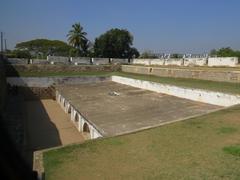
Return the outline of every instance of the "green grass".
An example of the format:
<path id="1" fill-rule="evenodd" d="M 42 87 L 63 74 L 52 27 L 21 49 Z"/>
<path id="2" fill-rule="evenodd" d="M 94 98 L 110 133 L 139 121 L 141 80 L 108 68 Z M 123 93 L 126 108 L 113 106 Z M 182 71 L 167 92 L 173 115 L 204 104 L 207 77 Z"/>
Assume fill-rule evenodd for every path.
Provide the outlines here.
<path id="1" fill-rule="evenodd" d="M 222 149 L 227 153 L 235 156 L 240 157 L 240 145 L 231 145 L 233 146 L 225 147 Z"/>
<path id="2" fill-rule="evenodd" d="M 40 72 L 27 72 L 18 74 L 22 77 L 44 77 L 65 76 L 107 76 L 116 75 L 137 79 L 144 80 L 161 83 L 173 85 L 182 87 L 191 88 L 203 89 L 208 90 L 222 92 L 236 94 L 240 94 L 240 83 L 221 82 L 202 80 L 195 79 L 179 78 L 165 77 L 161 77 L 150 75 L 145 75 L 129 73 L 121 72 Z"/>
<path id="3" fill-rule="evenodd" d="M 63 148 L 47 151 L 43 155 L 46 179 L 62 179 L 66 180 L 75 179 L 169 179 L 240 179 L 240 158 L 239 160 L 240 152 L 239 140 L 240 134 L 240 123 L 239 119 L 240 113 L 240 105 L 234 107 L 199 117 L 135 133 L 121 136 L 90 141 L 83 144 L 68 146 Z M 225 132 L 219 134 L 219 130 Z"/>
<path id="4" fill-rule="evenodd" d="M 232 127 L 222 127 L 219 129 L 219 133 L 224 134 L 229 134 L 234 133 L 238 130 L 236 128 Z"/>

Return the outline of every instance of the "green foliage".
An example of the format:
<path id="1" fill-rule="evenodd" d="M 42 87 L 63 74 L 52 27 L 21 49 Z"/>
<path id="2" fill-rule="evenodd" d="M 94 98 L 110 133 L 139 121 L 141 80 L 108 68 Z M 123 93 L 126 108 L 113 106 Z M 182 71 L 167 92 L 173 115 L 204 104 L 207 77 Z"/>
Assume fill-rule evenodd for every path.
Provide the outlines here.
<path id="1" fill-rule="evenodd" d="M 227 48 L 222 48 L 218 50 L 213 49 L 213 50 L 210 51 L 210 55 L 212 56 L 223 57 L 239 57 L 240 59 L 240 51 L 236 51 L 230 48 L 231 47 L 225 47 Z"/>
<path id="2" fill-rule="evenodd" d="M 76 23 L 72 25 L 72 28 L 67 35 L 69 44 L 77 50 L 71 50 L 71 53 L 73 53 L 75 57 L 76 56 L 88 56 L 89 54 L 90 42 L 86 37 L 87 33 L 83 31 L 83 28 L 80 23 Z"/>
<path id="3" fill-rule="evenodd" d="M 73 48 L 71 48 L 69 52 L 69 56 L 74 57 L 79 57 L 81 53 L 79 49 Z"/>
<path id="4" fill-rule="evenodd" d="M 132 48 L 131 46 L 133 41 L 133 36 L 128 31 L 123 29 L 119 29 L 115 28 L 116 29 L 112 29 L 101 35 L 99 36 L 101 37 L 96 38 L 94 46 L 94 50 L 95 56 L 99 57 L 118 58 L 131 58 L 134 56 L 139 56 L 139 53 L 136 48 Z"/>
<path id="5" fill-rule="evenodd" d="M 149 51 L 145 51 L 141 54 L 140 58 L 149 59 L 153 59 L 158 57 L 153 53 L 154 52 L 147 50 Z"/>
<path id="6" fill-rule="evenodd" d="M 25 58 L 30 59 L 32 57 L 29 51 L 27 50 L 14 50 L 12 51 L 8 51 L 6 55 L 8 58 Z"/>
<path id="7" fill-rule="evenodd" d="M 46 56 L 49 54 L 59 56 L 67 56 L 69 55 L 69 51 L 71 48 L 72 47 L 68 45 L 65 42 L 57 40 L 40 39 L 36 39 L 34 40 L 18 43 L 16 46 L 17 51 L 18 50 L 22 50 L 29 51 L 34 57 L 38 57 L 40 55 L 45 57 Z"/>
<path id="8" fill-rule="evenodd" d="M 175 59 L 179 58 L 183 58 L 183 55 L 175 53 L 170 56 L 173 58 L 177 58 Z"/>
<path id="9" fill-rule="evenodd" d="M 232 155 L 240 157 L 240 145 L 234 145 L 232 146 L 224 147 L 223 150 L 225 152 Z"/>

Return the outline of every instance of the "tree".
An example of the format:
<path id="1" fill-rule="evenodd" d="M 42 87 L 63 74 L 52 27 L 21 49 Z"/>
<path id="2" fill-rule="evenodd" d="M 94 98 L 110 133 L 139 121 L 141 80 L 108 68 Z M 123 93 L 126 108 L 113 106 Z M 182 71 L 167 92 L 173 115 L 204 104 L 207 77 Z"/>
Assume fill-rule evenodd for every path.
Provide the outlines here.
<path id="1" fill-rule="evenodd" d="M 236 51 L 232 49 L 229 47 L 224 47 L 226 48 L 222 48 L 218 50 L 211 50 L 210 54 L 211 56 L 224 57 L 239 57 L 240 59 L 240 51 Z"/>
<path id="2" fill-rule="evenodd" d="M 151 59 L 157 58 L 157 57 L 152 51 L 148 50 L 146 51 L 145 51 L 141 54 L 140 58 Z"/>
<path id="3" fill-rule="evenodd" d="M 119 29 L 115 28 L 108 31 L 101 35 L 97 38 L 95 40 L 94 46 L 94 50 L 95 56 L 99 57 L 118 58 L 132 58 L 133 55 L 139 55 L 139 54 L 136 48 L 132 48 L 131 46 L 133 41 L 133 37 L 128 31 L 123 29 Z"/>
<path id="4" fill-rule="evenodd" d="M 87 45 L 88 41 L 86 37 L 87 33 L 83 31 L 83 27 L 79 24 L 81 23 L 76 23 L 72 25 L 72 28 L 67 35 L 69 44 L 75 48 L 78 49 L 79 55 L 81 54 L 81 51 L 86 54 L 88 49 Z"/>
<path id="5" fill-rule="evenodd" d="M 18 50 L 25 51 L 29 51 L 29 53 L 31 53 L 33 57 L 37 57 L 40 55 L 44 57 L 45 57 L 50 54 L 50 55 L 63 56 L 68 56 L 69 54 L 69 50 L 72 48 L 68 44 L 62 41 L 57 40 L 39 39 L 34 39 L 36 40 L 32 40 L 24 42 L 23 42 L 16 44 L 16 49 Z"/>
<path id="6" fill-rule="evenodd" d="M 7 56 L 5 57 L 12 58 L 24 58 L 28 59 L 32 58 L 31 53 L 30 55 L 29 51 L 25 50 L 14 50 L 10 51 L 12 50 L 8 50 L 5 55 Z"/>

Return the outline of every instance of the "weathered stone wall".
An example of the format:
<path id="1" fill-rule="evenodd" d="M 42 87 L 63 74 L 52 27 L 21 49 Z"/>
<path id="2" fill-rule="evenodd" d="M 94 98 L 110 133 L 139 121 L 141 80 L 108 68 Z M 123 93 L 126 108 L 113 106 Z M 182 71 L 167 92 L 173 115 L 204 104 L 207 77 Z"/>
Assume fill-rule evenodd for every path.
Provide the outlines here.
<path id="1" fill-rule="evenodd" d="M 189 88 L 180 87 L 176 86 L 158 83 L 141 80 L 117 76 L 112 76 L 112 81 L 126 85 L 127 85 L 148 90 L 160 93 L 162 93 L 178 97 L 196 101 L 202 102 L 225 107 L 234 105 L 239 104 L 240 104 L 240 95 L 235 95 L 218 92 L 216 92 L 205 90 Z"/>
<path id="2" fill-rule="evenodd" d="M 7 86 L 6 81 L 5 70 L 3 60 L 3 56 L 2 58 L 0 54 L 0 117 L 4 109 L 6 101 L 7 93 Z"/>
<path id="3" fill-rule="evenodd" d="M 19 89 L 19 93 L 21 93 L 24 97 L 25 100 L 29 100 L 44 99 L 55 99 L 55 88 L 52 86 L 48 87 L 18 87 Z"/>
<path id="4" fill-rule="evenodd" d="M 103 65 L 99 66 L 95 65 L 86 65 L 82 66 L 68 65 L 69 66 L 63 65 L 40 65 L 32 64 L 30 65 L 8 65 L 6 66 L 6 70 L 7 76 L 18 76 L 18 73 L 21 72 L 30 72 L 34 73 L 39 72 L 41 73 L 46 72 L 52 73 L 61 72 L 61 73 L 66 72 L 98 72 L 102 71 L 107 72 L 119 71 L 121 68 L 121 66 L 119 65 Z"/>
<path id="5" fill-rule="evenodd" d="M 178 58 L 169 58 L 171 59 L 166 59 L 165 61 L 165 65 L 169 65 L 172 66 L 173 65 L 178 66 L 182 66 L 183 65 L 183 61 L 185 60 Z"/>
<path id="6" fill-rule="evenodd" d="M 128 59 L 112 58 L 110 60 L 112 64 L 128 64 L 128 62 L 129 64 Z"/>
<path id="7" fill-rule="evenodd" d="M 184 66 L 203 66 L 207 65 L 207 58 L 184 58 Z"/>
<path id="8" fill-rule="evenodd" d="M 110 60 L 109 58 L 92 58 L 92 64 L 97 65 L 102 65 L 109 64 Z"/>
<path id="9" fill-rule="evenodd" d="M 150 63 L 152 64 L 150 65 L 165 65 L 165 60 L 163 59 L 152 59 Z"/>
<path id="10" fill-rule="evenodd" d="M 239 59 L 236 57 L 217 57 L 211 58 L 212 57 L 208 58 L 175 58 L 163 59 L 134 59 L 132 60 L 132 64 L 149 65 L 160 65 L 179 66 L 220 66 L 224 66 L 235 67 L 239 65 L 240 65 Z"/>
<path id="11" fill-rule="evenodd" d="M 100 82 L 105 81 L 109 81 L 110 79 L 110 77 L 88 76 L 85 76 L 81 77 L 8 77 L 7 79 L 7 83 L 12 86 L 25 87 L 31 87 L 46 88 L 55 85 L 64 85 L 62 84 L 69 85 L 80 84 L 85 83 Z"/>
<path id="12" fill-rule="evenodd" d="M 30 62 L 30 60 L 29 59 L 21 58 L 7 58 L 6 61 L 6 63 L 11 64 L 29 64 Z"/>
<path id="13" fill-rule="evenodd" d="M 236 65 L 240 62 L 238 62 L 238 58 L 236 57 L 211 57 L 213 58 L 208 58 L 208 66 L 228 66 L 233 67 L 238 66 Z"/>
<path id="14" fill-rule="evenodd" d="M 122 65 L 122 71 L 125 72 L 143 74 L 153 75 L 163 77 L 167 77 L 186 78 L 199 79 L 217 81 L 240 83 L 240 72 L 238 71 L 234 71 L 208 70 L 202 70 L 182 69 L 178 68 L 150 67 L 139 66 L 127 65 Z"/>
<path id="15" fill-rule="evenodd" d="M 66 64 L 66 65 L 70 63 L 69 58 L 70 57 L 56 56 L 47 56 L 47 61 L 49 61 L 51 65 L 52 64 Z"/>
<path id="16" fill-rule="evenodd" d="M 49 64 L 49 60 L 48 62 L 47 59 L 30 59 L 30 64 Z"/>
<path id="17" fill-rule="evenodd" d="M 151 60 L 153 59 L 133 59 L 132 62 L 132 64 L 147 65 L 151 65 Z"/>
<path id="18" fill-rule="evenodd" d="M 91 63 L 91 58 L 87 57 L 71 57 L 70 60 L 72 64 L 77 65 L 85 64 L 86 65 L 90 65 Z"/>

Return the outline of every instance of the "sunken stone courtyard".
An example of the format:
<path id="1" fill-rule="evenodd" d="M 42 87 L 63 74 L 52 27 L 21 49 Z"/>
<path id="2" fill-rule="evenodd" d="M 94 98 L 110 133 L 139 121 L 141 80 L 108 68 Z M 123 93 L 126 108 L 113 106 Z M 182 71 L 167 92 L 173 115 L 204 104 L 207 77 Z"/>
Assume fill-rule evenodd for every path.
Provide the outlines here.
<path id="1" fill-rule="evenodd" d="M 239 74 L 239 68 L 231 69 L 202 67 L 202 72 L 192 67 L 182 67 L 182 70 L 190 70 L 199 76 L 194 79 L 173 77 L 179 74 L 181 68 L 167 67 L 152 67 L 137 65 L 93 65 L 89 66 L 61 65 L 5 65 L 7 74 L 6 78 L 8 97 L 6 116 L 6 124 L 13 140 L 15 140 L 19 150 L 27 164 L 37 175 L 38 179 L 97 179 L 118 179 L 122 177 L 126 178 L 134 176 L 134 179 L 142 179 L 143 175 L 155 179 L 159 174 L 168 179 L 168 175 L 160 174 L 167 171 L 170 162 L 173 172 L 173 179 L 178 179 L 179 175 L 177 167 L 182 166 L 189 167 L 194 162 L 201 162 L 198 167 L 209 167 L 203 171 L 211 177 L 213 172 L 208 170 L 212 164 L 206 164 L 204 158 L 216 164 L 217 168 L 222 169 L 222 157 L 225 161 L 229 160 L 225 149 L 237 143 L 239 138 L 239 107 L 240 101 L 239 84 L 226 79 L 226 73 L 230 75 L 228 79 Z M 205 80 L 206 76 L 202 77 L 204 71 L 215 76 L 222 74 L 217 81 Z M 235 160 L 230 158 L 231 168 L 223 168 L 229 170 L 236 167 L 238 163 L 234 164 Z M 58 76 L 48 76 L 48 72 L 60 71 Z M 80 75 L 67 75 L 72 70 L 80 71 Z M 165 78 L 163 74 L 167 71 L 174 72 Z M 187 71 L 181 71 L 182 75 L 189 75 Z M 191 176 L 185 171 L 185 178 Z M 32 70 L 40 72 L 33 75 Z M 18 75 L 24 72 L 26 75 Z M 236 77 L 231 80 L 236 81 Z M 153 174 L 147 170 L 153 171 Z M 206 78 L 214 78 L 210 76 Z"/>
<path id="2" fill-rule="evenodd" d="M 110 81 L 105 82 L 87 83 L 77 85 L 57 86 L 57 100 L 66 111 L 71 113 L 71 119 L 79 131 L 85 131 L 84 126 L 88 126 L 87 129 L 90 134 L 91 139 L 103 136 L 115 136 L 138 131 L 144 129 L 155 127 L 161 125 L 211 112 L 220 108 L 219 106 L 193 101 L 164 94 L 149 91 L 124 85 Z"/>

